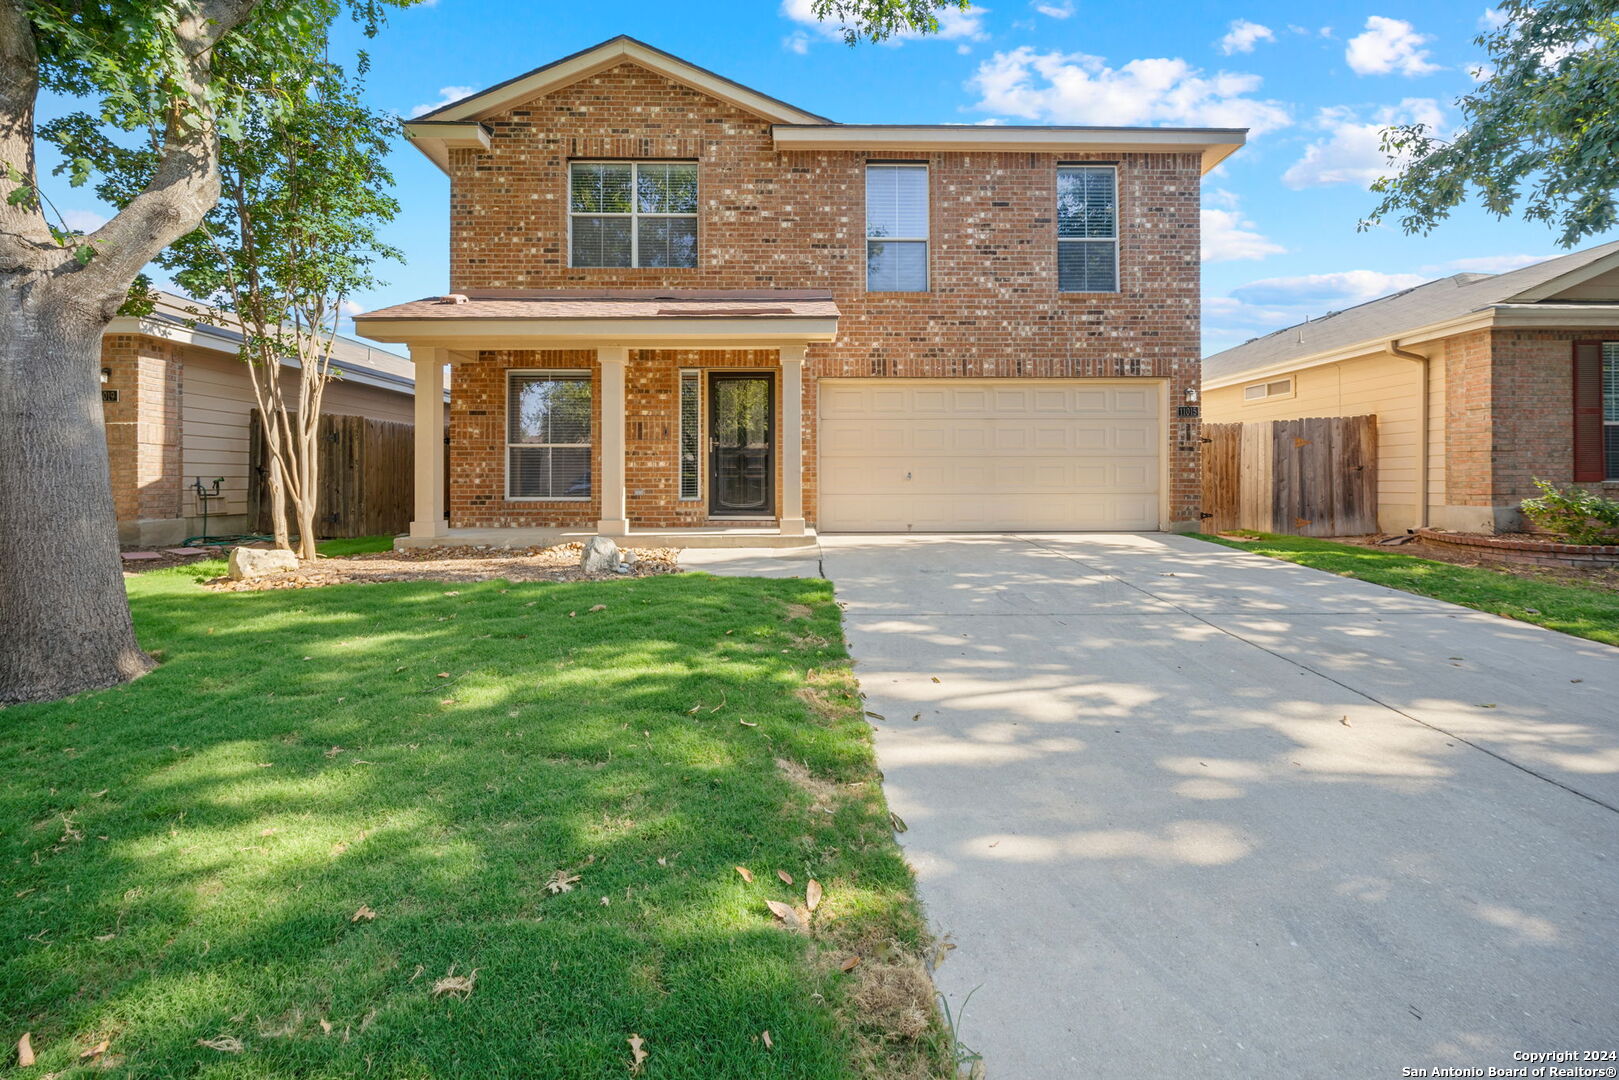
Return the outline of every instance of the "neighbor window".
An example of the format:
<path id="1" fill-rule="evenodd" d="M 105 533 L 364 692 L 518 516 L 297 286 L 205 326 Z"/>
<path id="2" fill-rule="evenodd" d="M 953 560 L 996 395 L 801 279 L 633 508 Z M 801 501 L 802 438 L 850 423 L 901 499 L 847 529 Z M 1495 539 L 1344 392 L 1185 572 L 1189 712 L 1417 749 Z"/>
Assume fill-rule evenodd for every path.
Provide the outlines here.
<path id="1" fill-rule="evenodd" d="M 680 470 L 679 474 L 680 498 L 685 501 L 701 498 L 700 372 L 695 370 L 681 370 L 679 380 L 679 440 Z"/>
<path id="2" fill-rule="evenodd" d="M 1252 384 L 1244 388 L 1244 400 L 1250 402 L 1264 400 L 1270 398 L 1291 396 L 1293 392 L 1292 379 L 1283 379 L 1268 382 Z"/>
<path id="3" fill-rule="evenodd" d="M 512 372 L 508 376 L 507 429 L 508 466 L 507 495 L 515 499 L 590 499 L 592 491 L 591 472 L 592 387 L 589 372 Z"/>
<path id="4" fill-rule="evenodd" d="M 867 291 L 928 291 L 928 167 L 924 164 L 869 164 L 866 172 L 867 256 Z"/>
<path id="5" fill-rule="evenodd" d="M 1605 477 L 1610 480 L 1619 480 L 1619 342 L 1605 342 L 1602 348 L 1602 404 L 1604 447 Z"/>
<path id="6" fill-rule="evenodd" d="M 697 263 L 697 164 L 683 163 L 574 162 L 570 170 L 570 231 L 571 265 L 575 267 L 695 267 Z"/>
<path id="7" fill-rule="evenodd" d="M 1118 263 L 1116 170 L 1113 166 L 1074 165 L 1059 167 L 1057 171 L 1057 251 L 1059 292 L 1113 292 L 1118 290 Z"/>

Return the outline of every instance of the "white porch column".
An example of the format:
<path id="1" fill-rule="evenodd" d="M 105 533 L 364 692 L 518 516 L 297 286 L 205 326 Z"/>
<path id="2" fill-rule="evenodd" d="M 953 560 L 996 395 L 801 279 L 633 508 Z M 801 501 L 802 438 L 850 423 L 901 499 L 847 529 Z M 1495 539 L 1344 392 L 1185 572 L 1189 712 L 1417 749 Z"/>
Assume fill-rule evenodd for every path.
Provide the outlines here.
<path id="1" fill-rule="evenodd" d="M 782 448 L 782 477 L 780 531 L 783 535 L 805 535 L 806 529 L 803 508 L 803 450 L 804 440 L 802 424 L 804 345 L 783 346 L 780 351 L 782 378 L 781 394 Z"/>
<path id="2" fill-rule="evenodd" d="M 600 471 L 602 490 L 597 530 L 600 535 L 618 537 L 627 536 L 625 461 L 626 451 L 626 372 L 628 349 L 624 347 L 602 347 L 597 350 L 601 382 L 601 456 Z"/>
<path id="3" fill-rule="evenodd" d="M 408 534 L 413 537 L 435 538 L 447 535 L 444 488 L 445 482 L 444 409 L 444 367 L 448 360 L 446 349 L 411 346 L 410 352 L 415 368 L 414 399 L 414 515 Z"/>

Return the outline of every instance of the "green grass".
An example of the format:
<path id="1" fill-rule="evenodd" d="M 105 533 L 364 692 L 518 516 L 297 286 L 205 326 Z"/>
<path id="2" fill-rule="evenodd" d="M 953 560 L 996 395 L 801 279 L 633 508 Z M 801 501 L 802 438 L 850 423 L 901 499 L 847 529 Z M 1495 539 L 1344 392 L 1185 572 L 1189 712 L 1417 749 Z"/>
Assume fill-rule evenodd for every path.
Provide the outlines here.
<path id="1" fill-rule="evenodd" d="M 1523 621 L 1611 645 L 1619 645 L 1619 593 L 1492 570 L 1424 559 L 1401 553 L 1398 548 L 1372 548 L 1296 536 L 1256 533 L 1251 540 L 1240 541 L 1204 534 L 1193 534 L 1196 538 L 1383 585 Z"/>
<path id="2" fill-rule="evenodd" d="M 391 534 L 351 538 L 330 539 L 316 544 L 319 554 L 329 557 L 340 557 L 358 554 L 389 551 L 393 550 L 395 537 Z"/>
<path id="3" fill-rule="evenodd" d="M 222 571 L 216 562 L 141 575 L 128 582 L 140 635 L 163 664 L 137 683 L 65 702 L 0 710 L 0 887 L 0 1043 L 30 1031 L 40 1067 L 11 1075 L 610 1078 L 629 1075 L 631 1033 L 646 1039 L 645 1078 L 948 1076 L 948 1041 L 936 1018 L 909 1042 L 853 1003 L 862 978 L 926 947 L 911 877 L 893 839 L 828 583 L 684 575 L 599 583 L 397 583 L 251 593 L 209 593 L 195 584 Z M 764 901 L 800 901 L 810 876 L 827 891 L 809 937 L 780 927 Z M 841 785 L 826 813 L 774 764 L 781 757 Z M 433 997 L 432 985 L 450 971 L 477 976 L 470 998 Z M 82 1067 L 79 1053 L 105 1038 L 112 1069 Z M 579 876 L 576 888 L 553 896 L 546 884 L 559 869 Z M 242 1040 L 239 1054 L 197 1045 L 222 1034 Z M 866 958 L 849 976 L 836 963 L 853 950 Z M 363 904 L 376 919 L 351 921 Z"/>

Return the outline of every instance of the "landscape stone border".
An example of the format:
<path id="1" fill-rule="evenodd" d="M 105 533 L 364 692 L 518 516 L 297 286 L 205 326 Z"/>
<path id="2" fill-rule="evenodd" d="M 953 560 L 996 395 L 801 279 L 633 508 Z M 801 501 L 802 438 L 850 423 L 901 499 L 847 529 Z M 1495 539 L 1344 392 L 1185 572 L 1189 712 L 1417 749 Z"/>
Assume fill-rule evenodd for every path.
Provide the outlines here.
<path id="1" fill-rule="evenodd" d="M 1619 566 L 1619 545 L 1587 545 L 1514 539 L 1473 534 L 1454 533 L 1420 527 L 1415 533 L 1425 542 L 1475 549 L 1481 556 L 1539 565 L 1587 568 Z"/>

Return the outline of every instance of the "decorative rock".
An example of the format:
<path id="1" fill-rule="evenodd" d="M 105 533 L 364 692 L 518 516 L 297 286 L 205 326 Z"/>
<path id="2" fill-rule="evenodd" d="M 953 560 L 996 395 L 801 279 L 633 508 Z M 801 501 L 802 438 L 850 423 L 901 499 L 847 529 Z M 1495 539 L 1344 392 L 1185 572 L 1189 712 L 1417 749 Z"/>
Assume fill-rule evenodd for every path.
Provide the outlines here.
<path id="1" fill-rule="evenodd" d="M 603 536 L 594 536 L 584 546 L 580 564 L 581 570 L 586 573 L 605 573 L 615 571 L 620 561 L 619 548 L 613 539 Z"/>
<path id="2" fill-rule="evenodd" d="M 164 553 L 179 556 L 197 556 L 210 554 L 209 549 L 190 547 L 180 547 L 164 549 Z"/>
<path id="3" fill-rule="evenodd" d="M 127 561 L 146 560 L 160 558 L 159 554 L 155 552 L 135 551 L 129 552 L 121 552 L 121 558 Z"/>
<path id="4" fill-rule="evenodd" d="M 271 550 L 243 547 L 234 548 L 229 557 L 227 571 L 228 577 L 234 580 L 240 580 L 265 576 L 276 573 L 299 569 L 299 561 L 294 553 L 284 550 Z"/>

